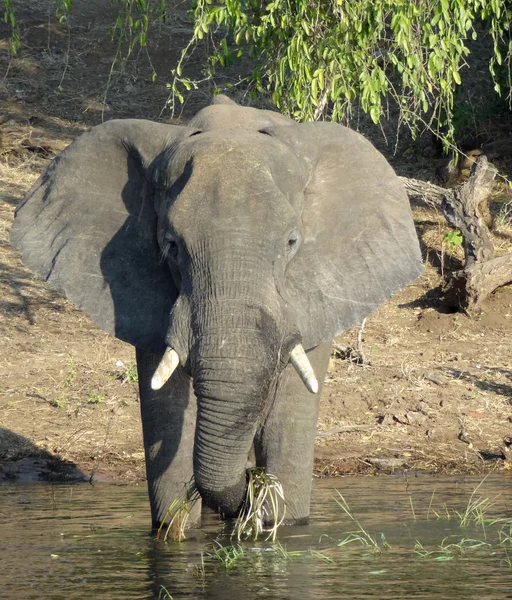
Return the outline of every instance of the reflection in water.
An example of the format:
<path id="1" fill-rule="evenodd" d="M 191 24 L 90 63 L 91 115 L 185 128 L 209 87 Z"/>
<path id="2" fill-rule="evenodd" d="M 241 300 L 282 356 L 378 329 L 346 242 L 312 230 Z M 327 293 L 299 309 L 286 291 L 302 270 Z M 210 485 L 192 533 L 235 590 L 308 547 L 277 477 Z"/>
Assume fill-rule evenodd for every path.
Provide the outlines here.
<path id="1" fill-rule="evenodd" d="M 231 600 L 260 598 L 282 600 L 365 598 L 384 600 L 409 599 L 512 598 L 512 543 L 499 545 L 498 530 L 507 524 L 512 535 L 512 500 L 510 475 L 488 477 L 476 493 L 482 498 L 496 499 L 485 517 L 510 519 L 495 525 L 471 523 L 463 529 L 453 509 L 465 510 L 472 493 L 480 481 L 474 478 L 424 477 L 375 477 L 316 481 L 310 526 L 282 528 L 278 547 L 266 542 L 244 542 L 242 555 L 228 571 L 207 554 L 223 527 L 214 515 L 207 515 L 203 529 L 190 532 L 184 543 L 159 543 L 149 531 L 149 509 L 145 488 L 104 485 L 0 485 L 0 599 L 96 599 L 167 598 L 166 589 L 174 600 L 186 599 Z M 341 491 L 359 525 L 336 504 L 334 487 Z M 381 549 L 385 540 L 391 546 L 378 553 L 360 531 L 359 523 Z M 351 543 L 339 548 L 338 543 L 358 529 Z M 466 543 L 465 551 L 456 546 L 464 537 L 481 543 Z M 413 551 L 423 545 L 425 558 Z"/>

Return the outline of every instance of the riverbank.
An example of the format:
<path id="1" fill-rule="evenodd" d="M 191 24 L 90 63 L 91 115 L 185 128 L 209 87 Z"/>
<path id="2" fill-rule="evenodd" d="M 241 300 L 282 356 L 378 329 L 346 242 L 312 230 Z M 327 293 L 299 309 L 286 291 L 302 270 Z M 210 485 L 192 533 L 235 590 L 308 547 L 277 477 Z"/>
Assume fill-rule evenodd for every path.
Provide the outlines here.
<path id="1" fill-rule="evenodd" d="M 19 14 L 24 41 L 19 56 L 10 62 L 5 51 L 0 57 L 0 70 L 5 76 L 0 91 L 0 394 L 0 479 L 70 479 L 78 473 L 65 465 L 72 463 L 85 478 L 138 483 L 144 479 L 144 462 L 133 348 L 105 334 L 70 303 L 33 278 L 9 245 L 8 233 L 16 204 L 52 158 L 85 129 L 108 118 L 135 117 L 170 120 L 170 115 L 163 110 L 168 93 L 165 83 L 170 65 L 187 38 L 189 23 L 183 10 L 177 10 L 170 24 L 157 30 L 147 53 L 111 70 L 116 48 L 106 35 L 114 10 L 105 0 L 96 0 L 74 13 L 69 25 L 48 21 L 46 4 L 33 0 Z M 426 262 L 425 274 L 368 318 L 363 331 L 353 329 L 337 339 L 321 403 L 316 453 L 317 476 L 413 469 L 432 471 L 468 472 L 507 468 L 512 429 L 512 287 L 502 288 L 487 300 L 480 315 L 474 318 L 444 311 L 439 290 L 443 273 L 460 267 L 461 248 L 449 249 L 442 241 L 449 229 L 443 217 L 429 207 L 412 207 Z M 379 145 L 399 172 L 425 179 L 432 178 L 436 165 L 425 150 L 429 141 L 420 141 L 396 154 L 380 138 Z M 498 219 L 492 235 L 499 254 L 512 250 L 512 222 L 504 218 Z M 211 88 L 193 93 L 176 122 L 183 122 L 210 100 Z M 498 218 L 502 213 L 503 197 L 490 206 Z M 158 73 L 156 84 L 152 82 L 152 68 Z"/>

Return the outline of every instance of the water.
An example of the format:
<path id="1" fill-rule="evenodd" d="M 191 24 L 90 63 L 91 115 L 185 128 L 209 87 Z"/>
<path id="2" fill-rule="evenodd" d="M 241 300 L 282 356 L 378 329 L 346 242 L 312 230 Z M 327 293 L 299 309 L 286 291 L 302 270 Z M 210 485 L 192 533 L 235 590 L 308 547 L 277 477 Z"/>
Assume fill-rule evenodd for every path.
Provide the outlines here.
<path id="1" fill-rule="evenodd" d="M 471 499 L 490 499 L 494 503 L 487 510 L 485 528 L 473 521 L 463 528 L 453 510 L 463 513 L 482 478 L 426 477 L 367 477 L 315 481 L 310 526 L 283 528 L 278 541 L 291 557 L 269 542 L 243 542 L 243 554 L 229 570 L 212 557 L 212 543 L 217 537 L 227 546 L 229 538 L 219 538 L 223 526 L 214 515 L 207 516 L 204 528 L 191 532 L 184 543 L 158 542 L 148 530 L 149 505 L 144 487 L 97 485 L 0 485 L 0 599 L 126 599 L 157 598 L 227 600 L 262 598 L 283 600 L 334 599 L 491 599 L 512 598 L 512 543 L 504 539 L 512 534 L 512 476 L 504 474 L 489 476 Z M 381 551 L 362 544 L 360 540 L 341 547 L 336 545 L 355 531 L 363 539 L 361 528 L 374 538 Z M 334 502 L 335 488 L 341 491 L 358 523 L 354 521 Z M 464 553 L 458 549 L 463 538 L 474 540 L 466 543 Z M 421 557 L 417 540 L 429 554 Z M 490 521 L 495 518 L 507 519 L 491 526 Z"/>

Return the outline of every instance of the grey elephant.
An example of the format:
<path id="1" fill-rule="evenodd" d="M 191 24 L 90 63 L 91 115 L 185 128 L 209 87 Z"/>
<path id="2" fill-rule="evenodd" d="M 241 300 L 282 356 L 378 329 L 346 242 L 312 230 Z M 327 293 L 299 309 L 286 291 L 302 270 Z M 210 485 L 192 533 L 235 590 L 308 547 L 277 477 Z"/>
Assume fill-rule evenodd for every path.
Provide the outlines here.
<path id="1" fill-rule="evenodd" d="M 22 251 L 24 263 L 91 316 L 100 327 L 136 347 L 147 476 L 153 525 L 161 523 L 170 504 L 192 477 L 204 503 L 226 516 L 237 515 L 245 494 L 247 457 L 253 450 L 257 465 L 278 477 L 284 489 L 287 521 L 304 522 L 309 514 L 315 434 L 321 385 L 327 371 L 332 337 L 358 323 L 421 272 L 421 258 L 408 199 L 396 175 L 381 154 L 358 133 L 333 123 L 296 123 L 279 113 L 240 106 L 220 95 L 212 105 L 200 111 L 186 127 L 141 120 L 114 120 L 96 126 L 73 142 L 47 169 L 19 206 L 11 234 L 13 246 Z"/>

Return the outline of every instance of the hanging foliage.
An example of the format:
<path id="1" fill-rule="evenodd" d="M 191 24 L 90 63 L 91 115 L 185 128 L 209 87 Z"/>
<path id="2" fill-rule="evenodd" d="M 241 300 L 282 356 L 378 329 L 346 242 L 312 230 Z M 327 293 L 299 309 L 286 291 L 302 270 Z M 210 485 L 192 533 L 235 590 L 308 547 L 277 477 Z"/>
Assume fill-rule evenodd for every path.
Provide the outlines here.
<path id="1" fill-rule="evenodd" d="M 493 37 L 494 51 L 489 66 L 494 79 L 496 92 L 510 96 L 510 60 L 512 45 L 509 36 L 511 13 L 510 4 L 502 0 L 374 0 L 273 0 L 266 3 L 256 0 L 195 0 L 193 43 L 198 42 L 211 32 L 221 33 L 221 40 L 210 58 L 212 68 L 225 65 L 246 53 L 255 61 L 251 79 L 258 92 L 270 92 L 274 103 L 279 109 L 299 120 L 317 119 L 326 116 L 335 121 L 343 121 L 357 101 L 377 124 L 391 98 L 399 108 L 400 121 L 415 131 L 419 123 L 427 120 L 436 126 L 445 126 L 449 138 L 453 134 L 452 115 L 456 87 L 461 84 L 461 72 L 472 41 L 477 38 L 476 24 L 482 22 L 486 33 Z M 188 87 L 190 83 L 176 71 L 174 85 L 177 90 L 181 81 Z M 497 73 L 497 65 L 507 65 L 503 72 Z"/>

